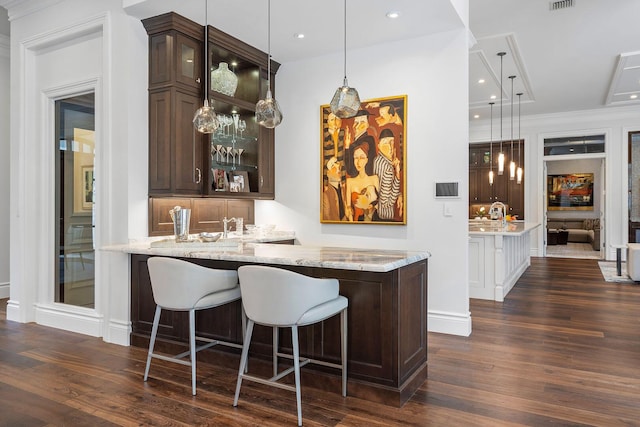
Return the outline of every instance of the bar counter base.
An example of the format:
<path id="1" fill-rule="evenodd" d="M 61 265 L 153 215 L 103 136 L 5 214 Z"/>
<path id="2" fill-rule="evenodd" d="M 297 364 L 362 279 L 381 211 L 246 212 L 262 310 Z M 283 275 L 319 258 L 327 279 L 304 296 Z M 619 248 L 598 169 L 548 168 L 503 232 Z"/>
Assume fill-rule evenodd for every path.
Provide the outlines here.
<path id="1" fill-rule="evenodd" d="M 313 277 L 336 277 L 340 283 L 340 294 L 349 299 L 348 332 L 348 395 L 397 407 L 406 403 L 427 377 L 427 260 L 425 259 L 385 272 L 357 271 L 305 266 L 273 265 Z M 147 347 L 155 310 L 147 264 L 148 255 L 131 254 L 131 315 L 132 323 L 131 346 Z M 299 328 L 300 355 L 339 364 L 340 348 L 339 316 L 334 316 L 321 323 Z M 238 343 L 242 342 L 241 303 L 237 301 L 214 309 L 199 311 L 196 316 L 196 335 Z M 188 341 L 188 315 L 182 312 L 163 312 L 158 332 L 157 350 L 168 353 L 181 353 Z M 250 370 L 257 369 L 262 360 L 270 371 L 272 344 L 272 329 L 259 325 L 255 325 L 250 354 Z M 340 390 L 340 372 L 321 366 L 309 365 L 302 369 L 306 384 L 321 389 Z M 239 351 L 222 347 L 198 352 L 199 360 L 221 363 L 222 356 L 229 359 L 224 365 L 237 369 L 239 365 Z M 189 258 L 185 260 L 211 268 L 236 269 L 247 262 Z M 291 353 L 291 334 L 289 329 L 280 328 L 280 351 Z"/>

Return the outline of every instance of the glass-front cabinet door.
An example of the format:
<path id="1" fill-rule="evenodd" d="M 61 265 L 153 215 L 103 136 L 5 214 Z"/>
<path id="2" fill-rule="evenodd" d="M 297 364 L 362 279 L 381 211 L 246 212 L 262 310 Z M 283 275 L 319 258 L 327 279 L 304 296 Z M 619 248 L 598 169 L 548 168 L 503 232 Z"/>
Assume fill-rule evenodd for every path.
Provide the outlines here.
<path id="1" fill-rule="evenodd" d="M 259 126 L 255 118 L 255 107 L 258 100 L 265 96 L 267 83 L 267 54 L 259 51 L 210 27 L 208 68 L 209 86 L 209 97 L 221 124 L 217 131 L 207 136 L 207 143 L 209 151 L 208 189 L 206 194 L 230 197 L 273 198 L 273 130 Z M 221 40 L 221 33 L 226 38 Z"/>

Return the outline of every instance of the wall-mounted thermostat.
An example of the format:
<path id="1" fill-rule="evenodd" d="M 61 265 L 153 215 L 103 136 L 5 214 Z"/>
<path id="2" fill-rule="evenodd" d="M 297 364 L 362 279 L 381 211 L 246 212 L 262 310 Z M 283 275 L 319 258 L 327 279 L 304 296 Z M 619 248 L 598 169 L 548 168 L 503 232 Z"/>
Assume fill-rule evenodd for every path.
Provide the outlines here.
<path id="1" fill-rule="evenodd" d="M 459 198 L 459 182 L 435 182 L 435 198 Z"/>

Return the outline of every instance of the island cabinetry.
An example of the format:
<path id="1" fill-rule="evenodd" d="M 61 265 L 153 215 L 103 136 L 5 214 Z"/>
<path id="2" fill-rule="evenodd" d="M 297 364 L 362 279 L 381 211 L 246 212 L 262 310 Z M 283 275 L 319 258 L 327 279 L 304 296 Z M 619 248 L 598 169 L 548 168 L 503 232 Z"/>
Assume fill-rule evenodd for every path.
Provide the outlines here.
<path id="1" fill-rule="evenodd" d="M 274 265 L 314 277 L 336 277 L 340 283 L 340 294 L 348 298 L 348 362 L 349 394 L 396 406 L 404 404 L 424 381 L 427 374 L 427 259 L 386 272 L 357 271 L 304 266 Z M 143 347 L 147 347 L 155 309 L 146 262 L 150 255 L 131 254 L 132 327 L 131 344 Z M 332 318 L 318 324 L 300 328 L 300 355 L 338 363 L 340 359 L 340 337 L 339 318 Z M 222 309 L 208 310 L 198 315 L 198 333 L 211 338 L 225 339 L 241 343 L 241 302 L 235 302 Z M 187 316 L 182 313 L 169 313 L 162 319 L 158 337 L 161 345 L 180 343 L 186 344 Z M 250 356 L 270 361 L 272 340 L 271 328 L 255 326 Z M 247 262 L 191 258 L 187 260 L 210 268 L 235 269 Z M 280 329 L 280 343 L 282 351 L 291 351 L 291 330 Z M 321 367 L 309 365 L 309 369 L 314 369 L 339 378 L 338 374 Z M 316 387 L 323 387 L 328 381 L 313 381 Z"/>
<path id="2" fill-rule="evenodd" d="M 170 235 L 174 233 L 173 226 L 169 211 L 176 206 L 191 209 L 190 233 L 211 232 L 223 231 L 223 218 L 239 217 L 243 218 L 245 224 L 254 224 L 254 200 L 238 199 L 191 198 L 149 198 L 149 236 L 155 236 Z M 235 229 L 233 224 L 230 229 Z"/>

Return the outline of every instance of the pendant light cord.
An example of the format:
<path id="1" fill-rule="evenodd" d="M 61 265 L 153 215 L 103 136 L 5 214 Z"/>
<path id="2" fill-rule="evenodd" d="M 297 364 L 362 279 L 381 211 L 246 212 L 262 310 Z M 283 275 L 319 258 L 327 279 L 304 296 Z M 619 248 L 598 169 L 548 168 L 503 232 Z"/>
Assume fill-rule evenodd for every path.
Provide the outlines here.
<path id="1" fill-rule="evenodd" d="M 521 152 L 520 154 L 521 146 L 521 142 L 522 144 L 521 137 L 521 99 L 522 93 L 518 93 L 517 96 L 519 97 L 518 108 L 518 158 L 519 162 L 517 163 L 521 163 Z"/>
<path id="2" fill-rule="evenodd" d="M 499 52 L 498 54 L 500 57 L 500 92 L 501 96 L 500 103 L 500 153 L 502 153 L 503 127 L 503 89 L 502 85 L 503 77 L 503 58 L 506 53 L 504 52 Z"/>
<path id="3" fill-rule="evenodd" d="M 267 78 L 268 86 L 268 91 L 270 91 L 270 64 L 271 60 L 270 45 L 271 32 L 270 31 L 270 25 L 271 17 L 270 19 L 271 13 L 271 8 L 270 3 L 271 5 L 271 0 L 268 0 L 268 80 Z"/>
<path id="4" fill-rule="evenodd" d="M 509 77 L 511 81 L 511 129 L 511 159 L 512 163 L 514 158 L 513 153 L 513 102 L 514 82 L 516 76 L 509 76 Z"/>
<path id="5" fill-rule="evenodd" d="M 205 46 L 204 44 L 205 50 L 205 57 L 204 59 L 206 63 L 205 67 L 204 86 L 204 91 L 205 99 L 209 100 L 208 99 L 208 86 L 207 84 L 209 76 L 209 63 L 208 40 L 208 0 L 205 0 Z"/>
<path id="6" fill-rule="evenodd" d="M 344 78 L 346 81 L 347 77 L 347 57 L 346 53 L 347 49 L 347 8 L 346 3 L 347 5 L 347 0 L 344 0 Z"/>

